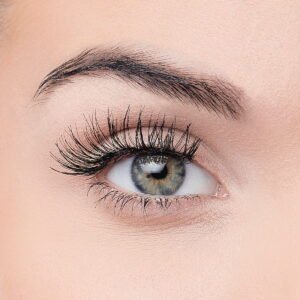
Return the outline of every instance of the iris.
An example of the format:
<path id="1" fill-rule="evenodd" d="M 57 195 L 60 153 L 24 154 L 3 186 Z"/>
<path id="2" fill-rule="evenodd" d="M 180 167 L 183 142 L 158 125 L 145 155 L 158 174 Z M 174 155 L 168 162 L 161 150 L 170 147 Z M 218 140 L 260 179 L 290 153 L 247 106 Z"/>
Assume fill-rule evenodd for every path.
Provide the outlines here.
<path id="1" fill-rule="evenodd" d="M 134 183 L 137 189 L 141 192 L 146 194 L 155 195 L 172 195 L 180 188 L 184 181 L 186 172 L 185 163 L 181 160 L 174 157 L 168 156 L 164 156 L 146 155 L 144 156 L 138 156 L 133 160 L 131 168 L 131 176 Z"/>

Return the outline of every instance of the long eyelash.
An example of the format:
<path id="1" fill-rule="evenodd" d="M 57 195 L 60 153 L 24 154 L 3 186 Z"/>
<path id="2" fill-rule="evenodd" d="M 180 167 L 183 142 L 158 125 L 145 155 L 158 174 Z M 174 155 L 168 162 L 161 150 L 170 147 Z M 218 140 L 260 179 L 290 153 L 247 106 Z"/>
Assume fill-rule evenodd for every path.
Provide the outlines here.
<path id="1" fill-rule="evenodd" d="M 110 111 L 108 111 L 107 120 L 108 135 L 104 134 L 98 121 L 96 112 L 88 118 L 85 115 L 86 126 L 80 135 L 78 128 L 69 127 L 65 135 L 62 136 L 56 144 L 58 150 L 59 156 L 51 153 L 51 155 L 63 168 L 63 170 L 52 169 L 64 174 L 91 176 L 101 171 L 110 164 L 124 157 L 137 154 L 156 155 L 170 155 L 186 161 L 191 161 L 201 142 L 200 138 L 196 139 L 192 139 L 190 132 L 190 124 L 186 127 L 185 131 L 181 133 L 180 137 L 176 139 L 176 118 L 169 126 L 164 115 L 162 119 L 153 119 L 151 116 L 148 122 L 144 127 L 143 116 L 143 111 L 140 111 L 135 122 L 131 126 L 130 117 L 130 108 L 129 106 L 120 124 Z M 134 131 L 134 135 L 129 133 L 130 129 Z"/>

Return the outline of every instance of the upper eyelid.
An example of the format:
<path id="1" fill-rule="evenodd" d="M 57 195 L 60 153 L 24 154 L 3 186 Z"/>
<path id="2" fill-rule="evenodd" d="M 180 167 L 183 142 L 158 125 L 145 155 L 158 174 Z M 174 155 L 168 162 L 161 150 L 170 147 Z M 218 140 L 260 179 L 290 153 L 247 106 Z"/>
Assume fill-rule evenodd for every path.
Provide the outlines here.
<path id="1" fill-rule="evenodd" d="M 142 112 L 140 112 L 134 128 L 136 136 L 135 141 L 131 141 L 124 139 L 124 132 L 129 129 L 130 119 L 129 121 L 130 108 L 128 108 L 121 124 L 114 121 L 113 117 L 108 112 L 108 134 L 103 133 L 101 127 L 97 121 L 96 113 L 89 118 L 84 117 L 88 123 L 83 135 L 84 140 L 80 139 L 77 128 L 75 133 L 70 126 L 68 134 L 69 139 L 62 136 L 60 140 L 56 145 L 58 149 L 59 155 L 52 154 L 52 157 L 61 165 L 68 170 L 68 168 L 73 172 L 60 172 L 67 174 L 89 175 L 94 173 L 97 169 L 101 169 L 101 165 L 96 165 L 97 160 L 104 162 L 104 154 L 109 155 L 111 157 L 113 153 L 117 154 L 129 148 L 134 148 L 141 151 L 145 147 L 148 151 L 157 149 L 157 154 L 160 148 L 171 153 L 176 154 L 191 159 L 198 148 L 201 141 L 200 138 L 191 139 L 191 135 L 189 129 L 191 125 L 187 125 L 185 131 L 181 132 L 181 136 L 176 140 L 174 139 L 175 135 L 179 135 L 178 131 L 175 133 L 175 122 L 168 124 L 164 118 L 158 121 L 160 119 L 145 123 L 152 127 L 154 131 L 157 128 L 157 140 L 151 143 L 151 137 L 149 137 L 149 133 L 141 133 L 143 127 L 142 120 Z M 89 167 L 89 171 L 83 165 L 86 160 Z M 123 137 L 122 131 L 118 131 L 123 128 Z M 144 140 L 144 134 L 147 138 Z M 154 141 L 156 137 L 154 134 Z"/>

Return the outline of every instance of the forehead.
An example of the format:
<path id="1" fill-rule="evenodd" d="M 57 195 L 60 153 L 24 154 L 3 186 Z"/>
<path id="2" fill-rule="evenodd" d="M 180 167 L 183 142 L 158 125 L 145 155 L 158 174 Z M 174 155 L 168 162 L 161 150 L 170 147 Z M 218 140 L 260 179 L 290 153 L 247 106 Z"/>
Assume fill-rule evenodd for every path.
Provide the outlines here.
<path id="1" fill-rule="evenodd" d="M 11 51 L 21 51 L 24 58 L 28 57 L 28 63 L 38 64 L 39 68 L 35 73 L 40 77 L 67 58 L 86 48 L 97 45 L 107 45 L 126 44 L 152 48 L 182 63 L 202 72 L 224 73 L 231 80 L 246 89 L 248 94 L 262 102 L 263 99 L 287 98 L 293 101 L 297 92 L 299 96 L 300 58 L 300 1 L 294 1 L 192 1 L 179 1 L 173 0 L 159 1 L 159 5 L 154 1 L 99 1 L 93 0 L 83 1 L 79 0 L 47 1 L 32 0 L 30 1 L 17 1 L 12 13 L 12 25 L 8 34 L 14 39 L 8 39 L 13 45 Z"/>

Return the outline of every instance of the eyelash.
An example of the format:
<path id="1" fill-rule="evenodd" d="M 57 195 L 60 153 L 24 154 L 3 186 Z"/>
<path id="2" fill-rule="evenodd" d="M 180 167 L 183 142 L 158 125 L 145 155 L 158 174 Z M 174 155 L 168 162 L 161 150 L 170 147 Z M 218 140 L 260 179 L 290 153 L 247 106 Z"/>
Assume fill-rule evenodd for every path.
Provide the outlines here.
<path id="1" fill-rule="evenodd" d="M 121 211 L 129 202 L 133 205 L 139 204 L 144 212 L 149 203 L 154 202 L 161 208 L 168 208 L 170 205 L 169 197 L 155 197 L 144 195 L 139 195 L 123 192 L 112 187 L 106 182 L 94 181 L 98 174 L 110 165 L 121 159 L 138 154 L 155 155 L 168 155 L 187 162 L 192 161 L 194 156 L 202 141 L 200 138 L 194 139 L 191 135 L 190 130 L 191 124 L 187 125 L 185 130 L 179 134 L 176 128 L 176 118 L 169 123 L 165 117 L 153 119 L 150 115 L 148 122 L 144 122 L 144 117 L 142 109 L 139 113 L 137 118 L 132 122 L 130 115 L 130 108 L 129 106 L 120 123 L 109 110 L 107 116 L 107 134 L 105 134 L 98 120 L 96 112 L 88 117 L 84 116 L 85 125 L 81 134 L 76 126 L 75 129 L 69 127 L 67 131 L 59 140 L 56 145 L 59 155 L 51 154 L 63 169 L 59 170 L 55 168 L 51 169 L 64 174 L 77 176 L 79 175 L 91 178 L 89 190 L 96 187 L 100 194 L 103 194 L 98 202 L 106 200 L 110 196 L 112 202 L 114 202 L 114 208 L 119 207 Z M 180 199 L 192 196 L 183 196 L 171 198 L 176 202 Z"/>

